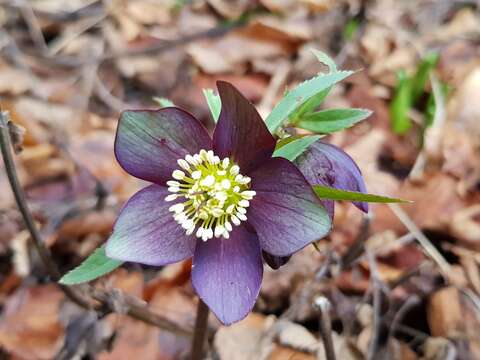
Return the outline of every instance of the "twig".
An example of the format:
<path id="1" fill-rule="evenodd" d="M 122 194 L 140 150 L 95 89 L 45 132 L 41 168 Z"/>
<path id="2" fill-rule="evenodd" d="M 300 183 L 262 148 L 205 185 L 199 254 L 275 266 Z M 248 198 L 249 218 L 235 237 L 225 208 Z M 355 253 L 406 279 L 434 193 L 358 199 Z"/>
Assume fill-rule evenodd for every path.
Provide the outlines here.
<path id="1" fill-rule="evenodd" d="M 197 313 L 191 351 L 191 360 L 200 360 L 204 359 L 205 346 L 208 330 L 208 321 L 209 309 L 205 303 L 200 299 L 197 308 Z"/>
<path id="2" fill-rule="evenodd" d="M 33 41 L 37 47 L 42 53 L 46 52 L 48 48 L 44 37 L 38 20 L 33 10 L 31 5 L 28 1 L 22 0 L 22 1 L 19 7 L 20 8 L 20 12 L 26 23 L 29 30 L 30 35 Z"/>
<path id="3" fill-rule="evenodd" d="M 350 246 L 348 250 L 341 259 L 341 266 L 342 270 L 350 268 L 355 261 L 363 252 L 365 247 L 365 243 L 368 238 L 370 226 L 371 216 L 367 214 L 363 216 L 361 227 L 359 232 L 352 246 Z"/>
<path id="4" fill-rule="evenodd" d="M 442 274 L 446 279 L 450 279 L 451 272 L 451 268 L 450 264 L 446 261 L 442 255 L 434 246 L 430 241 L 410 218 L 401 207 L 396 204 L 388 204 L 388 205 L 392 211 L 409 231 L 414 235 L 420 244 L 423 248 L 426 254 L 436 263 L 440 270 Z"/>
<path id="5" fill-rule="evenodd" d="M 374 359 L 376 352 L 377 352 L 379 339 L 381 322 L 382 291 L 382 287 L 380 283 L 379 277 L 378 270 L 376 266 L 375 258 L 371 252 L 367 250 L 366 252 L 369 260 L 371 282 L 373 297 L 373 312 L 372 335 L 368 350 L 368 354 L 367 359 L 370 360 Z"/>
<path id="6" fill-rule="evenodd" d="M 391 339 L 401 321 L 404 317 L 412 308 L 420 303 L 420 298 L 416 295 L 412 295 L 414 296 L 411 296 L 401 305 L 399 309 L 394 316 L 388 332 L 388 338 L 386 339 Z"/>
<path id="7" fill-rule="evenodd" d="M 332 335 L 331 321 L 330 314 L 331 305 L 329 301 L 326 297 L 320 296 L 315 299 L 314 303 L 314 307 L 318 309 L 319 311 L 320 332 L 321 334 L 323 346 L 325 354 L 327 360 L 334 360 L 336 359 L 333 342 Z M 321 358 L 320 352 L 320 348 L 317 358 Z"/>
<path id="8" fill-rule="evenodd" d="M 10 135 L 8 129 L 8 121 L 4 112 L 0 110 L 0 143 L 1 151 L 8 179 L 14 195 L 15 200 L 23 218 L 26 226 L 31 236 L 34 246 L 40 257 L 42 262 L 45 267 L 47 272 L 54 280 L 58 280 L 61 275 L 56 265 L 53 261 L 47 248 L 45 247 L 26 202 L 25 196 L 19 182 L 14 162 L 11 153 L 11 148 Z M 66 294 L 66 296 L 81 307 L 90 308 L 91 304 L 82 296 L 69 287 L 61 286 L 62 291 Z"/>
<path id="9" fill-rule="evenodd" d="M 245 24 L 245 19 L 239 19 L 239 20 L 204 31 L 186 35 L 176 39 L 168 41 L 160 41 L 157 43 L 143 48 L 133 49 L 105 54 L 96 57 L 62 56 L 51 57 L 40 54 L 30 54 L 39 58 L 39 59 L 51 62 L 60 66 L 71 67 L 76 67 L 91 64 L 100 63 L 105 61 L 116 60 L 125 57 L 129 57 L 155 53 L 158 54 L 170 50 L 175 47 L 193 42 L 201 39 L 221 37 L 230 31 Z"/>
<path id="10" fill-rule="evenodd" d="M 8 131 L 8 121 L 6 113 L 0 111 L 0 146 L 5 168 L 15 200 L 28 230 L 30 234 L 35 248 L 47 272 L 54 280 L 58 280 L 61 275 L 56 264 L 54 262 L 49 251 L 45 246 L 31 214 L 28 208 L 24 192 L 19 182 L 11 151 L 11 146 L 10 135 Z M 106 312 L 116 312 L 115 304 L 112 303 L 110 294 L 107 292 L 94 290 L 88 286 L 85 286 L 92 295 L 93 299 L 101 304 L 95 304 L 93 300 L 88 299 L 74 288 L 61 285 L 59 285 L 61 289 L 69 299 L 81 307 Z M 127 310 L 126 313 L 130 316 L 136 319 L 178 334 L 188 335 L 192 334 L 189 330 L 181 328 L 177 325 L 152 312 L 145 306 L 140 306 L 124 298 L 124 304 Z"/>

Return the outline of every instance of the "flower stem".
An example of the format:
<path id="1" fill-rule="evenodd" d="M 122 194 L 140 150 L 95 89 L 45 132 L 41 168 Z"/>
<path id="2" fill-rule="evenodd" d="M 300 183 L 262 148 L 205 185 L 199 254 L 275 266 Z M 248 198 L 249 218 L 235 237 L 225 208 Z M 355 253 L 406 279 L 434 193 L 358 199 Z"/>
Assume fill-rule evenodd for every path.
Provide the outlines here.
<path id="1" fill-rule="evenodd" d="M 332 332 L 331 323 L 330 313 L 331 305 L 329 301 L 326 297 L 321 296 L 315 299 L 314 306 L 319 310 L 320 330 L 321 336 L 326 359 L 329 360 L 336 360 L 332 336 Z"/>
<path id="2" fill-rule="evenodd" d="M 197 308 L 197 313 L 191 350 L 191 360 L 200 360 L 204 358 L 205 345 L 207 337 L 208 331 L 208 321 L 209 309 L 205 303 L 200 299 Z"/>

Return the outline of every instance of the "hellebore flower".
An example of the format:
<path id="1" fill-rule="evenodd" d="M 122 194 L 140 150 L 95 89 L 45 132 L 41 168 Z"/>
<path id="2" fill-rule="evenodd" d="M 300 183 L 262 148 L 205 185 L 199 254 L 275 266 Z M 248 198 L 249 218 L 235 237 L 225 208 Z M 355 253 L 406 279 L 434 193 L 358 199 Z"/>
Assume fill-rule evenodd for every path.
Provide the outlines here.
<path id="1" fill-rule="evenodd" d="M 262 251 L 277 257 L 289 256 L 312 242 L 325 236 L 331 228 L 331 219 L 301 172 L 289 160 L 272 157 L 276 142 L 252 104 L 227 82 L 217 82 L 222 105 L 220 117 L 211 139 L 202 124 L 190 114 L 176 107 L 165 108 L 155 111 L 127 111 L 122 114 L 117 131 L 115 154 L 120 165 L 133 176 L 154 183 L 135 194 L 122 209 L 106 246 L 106 255 L 115 259 L 159 266 L 193 257 L 192 284 L 197 294 L 225 325 L 243 319 L 251 310 L 259 293 L 263 272 Z"/>

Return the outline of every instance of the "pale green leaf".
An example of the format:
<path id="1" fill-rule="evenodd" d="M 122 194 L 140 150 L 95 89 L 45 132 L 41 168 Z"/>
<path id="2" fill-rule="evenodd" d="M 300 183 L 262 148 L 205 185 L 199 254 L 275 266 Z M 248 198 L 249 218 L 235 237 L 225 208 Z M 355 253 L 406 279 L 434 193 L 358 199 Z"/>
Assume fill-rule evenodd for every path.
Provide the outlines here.
<path id="1" fill-rule="evenodd" d="M 300 84 L 289 92 L 275 107 L 265 121 L 270 132 L 275 133 L 276 131 L 291 114 L 300 106 L 314 96 L 330 87 L 354 73 L 351 71 L 340 71 L 332 73 L 319 75 Z"/>
<path id="2" fill-rule="evenodd" d="M 203 89 L 203 93 L 205 97 L 214 121 L 216 123 L 217 123 L 221 110 L 221 100 L 219 95 L 215 93 L 213 89 L 206 88 L 208 89 Z"/>
<path id="3" fill-rule="evenodd" d="M 308 147 L 321 137 L 317 135 L 312 136 L 306 136 L 299 138 L 293 140 L 276 149 L 273 154 L 273 157 L 281 157 L 293 161 L 300 155 L 308 149 Z"/>
<path id="4" fill-rule="evenodd" d="M 409 112 L 412 106 L 412 81 L 403 70 L 397 74 L 398 80 L 393 99 L 390 104 L 390 113 L 392 129 L 396 134 L 402 135 L 408 132 L 412 125 L 412 123 L 409 117 Z"/>
<path id="5" fill-rule="evenodd" d="M 80 265 L 69 272 L 60 279 L 59 283 L 66 285 L 71 285 L 83 283 L 91 281 L 112 271 L 121 266 L 123 262 L 109 258 L 105 255 L 105 246 L 98 248 L 85 260 Z"/>
<path id="6" fill-rule="evenodd" d="M 296 125 L 299 127 L 314 132 L 324 134 L 329 134 L 352 126 L 370 116 L 372 112 L 365 109 L 328 109 L 305 115 Z"/>
<path id="7" fill-rule="evenodd" d="M 315 192 L 320 199 L 338 200 L 353 201 L 357 201 L 373 203 L 408 203 L 411 201 L 394 198 L 387 197 L 378 195 L 368 194 L 357 192 L 342 190 L 330 187 L 319 185 L 314 185 L 313 188 Z"/>
<path id="8" fill-rule="evenodd" d="M 167 107 L 171 107 L 175 106 L 173 102 L 170 100 L 166 98 L 162 97 L 153 97 L 153 100 L 162 108 Z"/>
<path id="9" fill-rule="evenodd" d="M 313 54 L 316 56 L 317 60 L 328 67 L 330 72 L 335 72 L 337 71 L 337 67 L 334 61 L 330 56 L 325 53 L 321 51 L 316 49 L 312 49 Z"/>

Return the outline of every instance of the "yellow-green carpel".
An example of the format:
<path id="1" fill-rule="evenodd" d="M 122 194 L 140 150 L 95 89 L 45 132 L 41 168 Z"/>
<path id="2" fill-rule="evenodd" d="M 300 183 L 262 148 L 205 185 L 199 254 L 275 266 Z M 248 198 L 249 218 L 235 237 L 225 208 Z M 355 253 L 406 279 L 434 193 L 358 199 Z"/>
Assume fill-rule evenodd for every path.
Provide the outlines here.
<path id="1" fill-rule="evenodd" d="M 175 180 L 167 181 L 168 191 L 172 193 L 166 197 L 165 201 L 175 201 L 179 199 L 186 200 L 172 205 L 169 209 L 173 214 L 174 219 L 185 229 L 187 235 L 193 234 L 205 241 L 214 237 L 222 237 L 228 239 L 233 225 L 237 226 L 243 221 L 248 220 L 246 215 L 249 202 L 255 195 L 255 191 L 249 190 L 251 179 L 240 174 L 240 168 L 228 158 L 221 159 L 214 154 L 212 150 L 207 151 L 202 149 L 198 154 L 188 155 L 183 159 L 176 160 L 181 170 L 174 170 L 171 177 Z"/>

